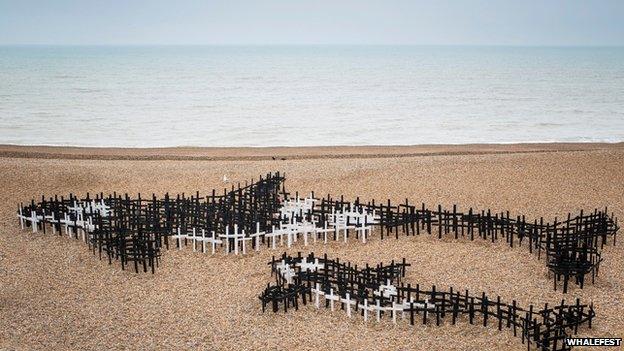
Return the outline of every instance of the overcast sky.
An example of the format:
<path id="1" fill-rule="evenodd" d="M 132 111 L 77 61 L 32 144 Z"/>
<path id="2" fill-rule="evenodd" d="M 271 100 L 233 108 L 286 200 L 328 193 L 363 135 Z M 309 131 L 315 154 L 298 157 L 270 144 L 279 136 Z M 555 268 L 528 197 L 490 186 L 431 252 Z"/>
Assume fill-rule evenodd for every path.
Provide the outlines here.
<path id="1" fill-rule="evenodd" d="M 432 0 L 428 1 L 408 0 L 225 0 L 218 1 L 165 0 L 0 0 L 0 44 L 380 44 L 473 45 L 624 45 L 624 0 Z"/>

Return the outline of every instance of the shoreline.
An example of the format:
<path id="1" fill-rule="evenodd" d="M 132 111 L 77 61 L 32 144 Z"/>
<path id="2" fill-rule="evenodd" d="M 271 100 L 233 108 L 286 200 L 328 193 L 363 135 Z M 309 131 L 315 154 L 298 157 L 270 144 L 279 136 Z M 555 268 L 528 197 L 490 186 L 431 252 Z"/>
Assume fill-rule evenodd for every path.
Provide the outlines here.
<path id="1" fill-rule="evenodd" d="M 359 158 L 382 158 L 428 156 L 502 154 L 541 153 L 556 152 L 575 152 L 605 150 L 624 150 L 624 142 L 612 143 L 553 143 L 487 144 L 446 144 L 412 145 L 346 146 L 259 147 L 174 147 L 152 148 L 85 147 L 65 146 L 29 146 L 0 144 L 0 157 L 17 158 L 116 160 L 202 160 L 213 161 L 246 160 L 318 159 L 344 158 L 348 159 Z"/>

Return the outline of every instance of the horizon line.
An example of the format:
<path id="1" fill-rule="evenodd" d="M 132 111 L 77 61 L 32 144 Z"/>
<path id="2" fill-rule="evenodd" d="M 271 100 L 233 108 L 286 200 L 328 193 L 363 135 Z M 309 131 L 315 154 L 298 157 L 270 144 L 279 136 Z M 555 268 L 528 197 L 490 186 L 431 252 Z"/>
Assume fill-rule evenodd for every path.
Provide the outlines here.
<path id="1" fill-rule="evenodd" d="M 16 47 L 37 46 L 41 47 L 45 46 L 68 47 L 159 47 L 206 47 L 210 46 L 235 47 L 247 46 L 264 47 L 297 46 L 381 46 L 408 47 L 559 47 L 563 48 L 584 47 L 607 48 L 619 48 L 624 47 L 624 44 L 475 44 L 439 44 L 395 43 L 181 43 L 177 44 L 171 43 L 95 43 L 91 44 L 87 43 L 63 43 L 59 44 L 45 43 L 0 43 L 0 46 L 5 47 L 12 46 Z"/>

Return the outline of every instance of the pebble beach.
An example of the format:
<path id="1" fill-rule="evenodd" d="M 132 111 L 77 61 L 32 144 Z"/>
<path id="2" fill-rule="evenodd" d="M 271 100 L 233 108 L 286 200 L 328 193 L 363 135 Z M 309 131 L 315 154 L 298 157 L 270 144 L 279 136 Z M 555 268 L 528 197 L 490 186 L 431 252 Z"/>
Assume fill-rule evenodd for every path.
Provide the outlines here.
<path id="1" fill-rule="evenodd" d="M 147 350 L 156 349 L 195 350 L 319 350 L 523 350 L 527 348 L 509 329 L 469 324 L 463 317 L 456 326 L 445 320 L 442 326 L 415 324 L 400 320 L 396 326 L 387 318 L 378 323 L 309 305 L 286 313 L 262 313 L 258 295 L 272 279 L 267 261 L 285 251 L 322 254 L 359 264 L 372 264 L 405 258 L 410 263 L 405 282 L 481 292 L 523 305 L 559 304 L 562 299 L 594 303 L 596 318 L 591 329 L 579 329 L 579 336 L 620 337 L 624 334 L 624 249 L 621 244 L 605 246 L 597 282 L 580 289 L 574 284 L 566 295 L 553 289 L 546 264 L 524 246 L 511 248 L 503 243 L 420 236 L 381 239 L 375 232 L 367 244 L 337 242 L 264 250 L 244 256 L 195 253 L 191 248 L 166 250 L 156 274 L 137 274 L 96 258 L 81 241 L 21 229 L 15 216 L 18 203 L 45 195 L 122 192 L 151 195 L 204 192 L 231 186 L 222 182 L 225 174 L 230 182 L 243 182 L 275 170 L 286 173 L 286 188 L 291 192 L 343 195 L 348 198 L 419 202 L 427 204 L 504 211 L 530 218 L 561 219 L 570 213 L 607 207 L 620 219 L 624 218 L 624 144 L 595 144 L 452 145 L 387 147 L 223 148 L 120 149 L 0 146 L 0 350 Z"/>

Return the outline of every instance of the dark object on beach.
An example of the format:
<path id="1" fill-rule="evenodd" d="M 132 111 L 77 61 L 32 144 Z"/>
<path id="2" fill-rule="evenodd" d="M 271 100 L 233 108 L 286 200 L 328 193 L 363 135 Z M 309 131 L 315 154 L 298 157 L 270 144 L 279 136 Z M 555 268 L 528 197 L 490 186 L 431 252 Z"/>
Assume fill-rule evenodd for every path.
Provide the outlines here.
<path id="1" fill-rule="evenodd" d="M 277 159 L 273 156 L 272 155 L 272 160 L 276 160 Z"/>
<path id="2" fill-rule="evenodd" d="M 243 231 L 249 235 L 270 230 L 272 226 L 280 224 L 274 215 L 279 209 L 282 194 L 284 177 L 278 173 L 261 177 L 258 181 L 224 190 L 222 195 L 218 195 L 214 189 L 210 195 L 200 196 L 199 192 L 188 197 L 184 193 L 171 197 L 167 193 L 163 199 L 157 199 L 154 193 L 151 198 L 131 198 L 126 194 L 96 194 L 94 199 L 88 192 L 86 198 L 80 199 L 72 194 L 67 198 L 57 196 L 47 199 L 42 196 L 42 202 L 21 206 L 18 211 L 21 226 L 32 227 L 34 233 L 41 229 L 45 234 L 47 230 L 59 235 L 65 235 L 84 241 L 101 259 L 104 255 L 111 264 L 114 259 L 120 261 L 122 270 L 129 264 L 133 264 L 136 272 L 149 270 L 153 273 L 158 265 L 162 246 L 169 248 L 170 237 L 178 237 L 174 241 L 179 249 L 189 241 L 203 240 L 204 244 L 217 242 L 238 254 L 238 248 L 232 245 L 242 234 L 222 237 L 221 233 L 239 233 Z M 257 240 L 249 244 L 253 248 L 260 244 Z"/>
<path id="3" fill-rule="evenodd" d="M 444 236 L 460 237 L 475 240 L 505 241 L 510 247 L 526 245 L 531 253 L 536 252 L 539 260 L 544 254 L 548 270 L 553 273 L 554 289 L 563 281 L 563 293 L 567 292 L 570 280 L 583 289 L 586 276 L 590 275 L 593 283 L 603 259 L 600 252 L 611 236 L 615 245 L 618 228 L 617 219 L 605 210 L 566 216 L 567 220 L 547 222 L 542 218 L 531 221 L 522 216 L 511 217 L 509 212 L 493 213 L 489 210 L 460 212 L 455 204 L 451 209 L 443 209 L 441 205 L 431 208 L 410 204 L 406 198 L 405 203 L 377 202 L 346 201 L 343 196 L 316 199 L 313 192 L 305 202 L 309 207 L 299 209 L 289 217 L 283 217 L 282 206 L 290 197 L 284 186 L 285 177 L 279 173 L 266 175 L 258 181 L 224 190 L 222 195 L 217 195 L 215 189 L 208 196 L 200 196 L 199 192 L 189 198 L 184 193 L 158 200 L 154 194 L 149 198 L 130 198 L 127 194 L 97 195 L 80 199 L 70 193 L 69 198 L 55 197 L 19 206 L 18 215 L 21 226 L 31 226 L 33 231 L 50 229 L 60 235 L 63 227 L 66 235 L 81 239 L 109 260 L 120 260 L 123 269 L 127 263 L 133 263 L 136 271 L 142 266 L 144 271 L 157 265 L 162 245 L 168 248 L 170 239 L 174 237 L 177 248 L 190 243 L 195 250 L 198 243 L 205 253 L 207 245 L 215 252 L 216 248 L 224 248 L 226 253 L 245 253 L 247 248 L 258 250 L 263 246 L 275 247 L 276 240 L 287 236 L 289 244 L 303 235 L 305 244 L 310 237 L 315 241 L 333 236 L 333 240 L 353 238 L 365 240 L 374 226 L 383 240 L 384 236 L 417 235 L 422 233 L 434 234 L 440 239 Z M 296 225 L 286 234 L 281 228 L 285 225 Z M 295 226 L 305 223 L 308 229 L 302 232 Z"/>
<path id="4" fill-rule="evenodd" d="M 285 160 L 287 159 L 282 157 L 281 160 Z"/>
<path id="5" fill-rule="evenodd" d="M 267 286 L 260 296 L 263 313 L 269 305 L 274 312 L 278 312 L 281 305 L 286 313 L 289 307 L 298 310 L 300 298 L 303 304 L 312 303 L 319 309 L 323 303 L 326 308 L 345 310 L 348 316 L 361 314 L 366 322 L 370 318 L 379 321 L 382 317 L 391 318 L 394 324 L 399 319 L 409 319 L 409 324 L 414 325 L 417 319 L 422 319 L 422 324 L 434 323 L 439 326 L 444 318 L 449 317 L 454 325 L 463 314 L 472 325 L 478 319 L 483 326 L 494 323 L 500 331 L 504 327 L 513 330 L 514 337 L 520 335 L 523 344 L 527 342 L 528 350 L 533 343 L 538 349 L 556 351 L 571 349 L 564 341 L 572 334 L 576 334 L 579 327 L 587 324 L 590 329 L 595 313 L 592 304 L 582 306 L 578 297 L 574 304 L 566 304 L 563 299 L 559 305 L 550 306 L 546 303 L 543 309 L 537 311 L 532 304 L 527 308 L 520 307 L 514 299 L 511 303 L 504 303 L 498 295 L 494 300 L 484 293 L 473 295 L 467 290 L 463 291 L 438 289 L 434 284 L 430 290 L 422 289 L 418 283 L 414 286 L 403 282 L 408 264 L 405 259 L 400 262 L 361 267 L 335 259 L 328 259 L 326 254 L 322 257 L 315 257 L 314 252 L 304 257 L 300 252 L 294 258 L 285 254 L 278 258 L 273 257 L 269 264 L 271 268 L 271 275 L 275 275 L 276 284 Z"/>

